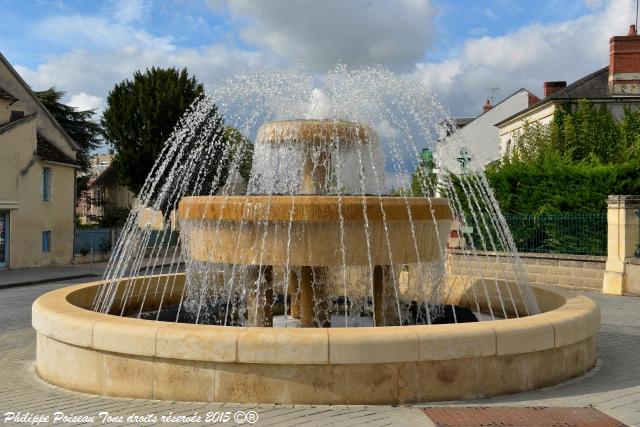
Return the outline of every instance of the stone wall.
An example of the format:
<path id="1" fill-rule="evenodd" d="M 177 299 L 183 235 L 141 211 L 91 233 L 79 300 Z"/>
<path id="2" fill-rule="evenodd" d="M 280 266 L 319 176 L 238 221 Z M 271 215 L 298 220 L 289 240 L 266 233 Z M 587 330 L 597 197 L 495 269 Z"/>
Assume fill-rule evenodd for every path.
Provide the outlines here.
<path id="1" fill-rule="evenodd" d="M 636 295 L 640 295 L 640 258 L 629 258 L 626 260 L 627 280 L 625 291 L 626 294 Z"/>
<path id="2" fill-rule="evenodd" d="M 519 255 L 526 268 L 528 278 L 531 284 L 552 285 L 574 289 L 592 290 L 600 292 L 602 288 L 606 257 L 556 254 L 521 253 Z M 448 269 L 452 274 L 467 275 L 489 279 L 497 278 L 511 280 L 515 279 L 512 262 L 505 253 L 495 252 L 480 252 L 478 256 L 466 255 L 458 251 L 451 251 L 448 256 Z"/>
<path id="3" fill-rule="evenodd" d="M 640 195 L 610 195 L 607 201 L 608 207 L 607 212 L 608 234 L 608 255 L 603 283 L 603 293 L 607 294 L 622 295 L 626 294 L 633 295 L 640 295 L 640 280 L 638 276 L 640 272 L 640 260 L 635 256 L 636 250 L 640 244 Z"/>

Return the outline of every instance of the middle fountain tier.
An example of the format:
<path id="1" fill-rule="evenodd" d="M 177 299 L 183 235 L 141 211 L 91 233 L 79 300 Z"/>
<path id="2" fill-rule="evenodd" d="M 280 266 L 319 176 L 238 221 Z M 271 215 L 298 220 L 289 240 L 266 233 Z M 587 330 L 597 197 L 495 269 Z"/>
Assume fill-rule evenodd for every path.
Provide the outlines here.
<path id="1" fill-rule="evenodd" d="M 208 294 L 224 293 L 226 299 L 242 300 L 246 308 L 237 324 L 255 326 L 273 326 L 273 308 L 278 292 L 274 290 L 274 276 L 285 277 L 286 285 L 281 287 L 286 302 L 284 315 L 299 319 L 299 327 L 331 327 L 332 302 L 339 296 L 344 306 L 353 298 L 363 298 L 371 302 L 373 323 L 377 327 L 403 324 L 403 306 L 434 300 L 434 288 L 443 276 L 444 251 L 452 216 L 447 199 L 423 197 L 394 197 L 384 194 L 384 163 L 376 134 L 370 126 L 352 122 L 321 120 L 292 120 L 264 124 L 258 132 L 250 181 L 247 195 L 194 196 L 182 198 L 178 210 L 182 247 L 187 264 L 187 286 L 196 287 L 205 280 Z M 219 266 L 220 274 L 210 278 L 211 266 Z"/>

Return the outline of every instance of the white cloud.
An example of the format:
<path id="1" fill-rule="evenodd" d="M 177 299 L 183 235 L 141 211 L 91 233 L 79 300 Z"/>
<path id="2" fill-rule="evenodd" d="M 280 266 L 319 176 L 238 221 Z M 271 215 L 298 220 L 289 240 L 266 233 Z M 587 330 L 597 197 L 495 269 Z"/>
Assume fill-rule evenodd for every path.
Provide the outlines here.
<path id="1" fill-rule="evenodd" d="M 84 92 L 105 98 L 111 88 L 118 82 L 131 77 L 136 70 L 144 70 L 153 66 L 187 68 L 189 72 L 201 81 L 210 86 L 220 78 L 244 69 L 254 67 L 263 61 L 260 53 L 237 50 L 219 44 L 199 49 L 175 49 L 169 52 L 162 49 L 154 49 L 132 45 L 118 49 L 94 52 L 86 50 L 76 50 L 57 56 L 52 57 L 34 69 L 16 65 L 17 70 L 27 82 L 36 89 L 47 88 L 53 86 L 73 94 Z"/>
<path id="2" fill-rule="evenodd" d="M 601 6 L 603 4 L 603 0 L 584 0 L 586 5 L 591 8 L 597 8 Z"/>
<path id="3" fill-rule="evenodd" d="M 89 48 L 93 50 L 112 49 L 133 45 L 168 51 L 174 50 L 176 46 L 172 45 L 172 38 L 168 36 L 162 37 L 155 36 L 142 29 L 126 23 L 110 20 L 100 16 L 86 15 L 62 15 L 49 17 L 35 24 L 31 31 L 36 37 L 54 43 L 61 48 Z"/>
<path id="4" fill-rule="evenodd" d="M 483 11 L 483 15 L 492 20 L 499 20 L 499 18 L 492 9 L 489 8 L 485 8 Z"/>
<path id="5" fill-rule="evenodd" d="M 241 23 L 248 19 L 252 22 L 241 30 L 241 37 L 245 41 L 267 49 L 293 63 L 298 63 L 312 70 L 325 70 L 333 68 L 338 62 L 351 66 L 382 64 L 395 68 L 407 67 L 422 59 L 426 50 L 433 41 L 432 22 L 435 12 L 430 0 L 322 0 L 208 0 L 208 4 L 216 11 L 228 10 L 231 16 Z"/>
<path id="6" fill-rule="evenodd" d="M 80 92 L 71 96 L 69 100 L 65 104 L 75 107 L 80 111 L 89 110 L 102 110 L 103 106 L 104 98 L 88 94 L 84 92 Z"/>
<path id="7" fill-rule="evenodd" d="M 467 40 L 461 50 L 441 63 L 417 63 L 413 75 L 440 95 L 440 99 L 455 113 L 461 115 L 476 115 L 480 113 L 482 103 L 487 97 L 486 88 L 500 87 L 499 98 L 505 97 L 523 86 L 542 97 L 542 82 L 553 80 L 565 80 L 570 83 L 608 64 L 609 36 L 626 34 L 630 23 L 635 19 L 635 7 L 628 0 L 612 0 L 605 8 L 575 20 L 545 25 L 532 24 L 500 37 L 481 37 Z"/>
<path id="8" fill-rule="evenodd" d="M 123 23 L 130 23 L 144 20 L 148 15 L 152 5 L 150 0 L 115 0 L 113 3 L 108 9 L 113 15 L 116 21 Z"/>
<path id="9" fill-rule="evenodd" d="M 149 0 L 116 0 L 106 5 L 104 11 L 108 12 L 101 15 L 81 15 L 77 14 L 52 16 L 33 23 L 29 34 L 37 39 L 46 40 L 52 45 L 62 49 L 64 53 L 49 56 L 36 67 L 30 68 L 17 64 L 13 64 L 27 82 L 37 90 L 54 86 L 71 94 L 70 102 L 77 102 L 77 107 L 102 109 L 109 90 L 118 82 L 131 77 L 136 70 L 144 70 L 153 66 L 186 68 L 201 81 L 210 85 L 218 79 L 240 70 L 262 63 L 263 54 L 257 52 L 240 50 L 226 44 L 216 44 L 194 48 L 180 48 L 170 36 L 157 36 L 146 31 L 140 23 L 149 13 Z"/>
<path id="10" fill-rule="evenodd" d="M 229 40 L 197 48 L 184 48 L 171 36 L 154 34 L 142 25 L 150 13 L 148 0 L 114 0 L 102 9 L 103 14 L 54 16 L 34 23 L 30 35 L 64 50 L 62 54 L 49 56 L 36 67 L 15 66 L 25 79 L 37 90 L 55 86 L 69 93 L 78 106 L 100 106 L 115 83 L 132 76 L 134 71 L 153 66 L 186 68 L 210 88 L 220 78 L 257 65 L 283 63 L 299 63 L 313 70 L 331 69 L 340 61 L 351 66 L 380 63 L 410 73 L 436 93 L 449 110 L 459 115 L 478 114 L 487 95 L 485 88 L 500 87 L 499 99 L 524 86 L 541 96 L 542 82 L 546 80 L 566 80 L 571 82 L 608 63 L 608 38 L 615 34 L 625 34 L 635 15 L 635 5 L 627 0 L 612 0 L 600 7 L 602 0 L 584 0 L 593 8 L 591 14 L 575 20 L 545 25 L 532 24 L 500 37 L 480 37 L 484 29 L 473 30 L 478 36 L 467 40 L 462 47 L 440 62 L 424 62 L 423 58 L 433 42 L 432 22 L 436 12 L 431 0 L 207 0 L 211 8 L 232 18 L 231 27 L 240 28 L 240 38 L 262 49 L 252 50 L 238 48 Z"/>

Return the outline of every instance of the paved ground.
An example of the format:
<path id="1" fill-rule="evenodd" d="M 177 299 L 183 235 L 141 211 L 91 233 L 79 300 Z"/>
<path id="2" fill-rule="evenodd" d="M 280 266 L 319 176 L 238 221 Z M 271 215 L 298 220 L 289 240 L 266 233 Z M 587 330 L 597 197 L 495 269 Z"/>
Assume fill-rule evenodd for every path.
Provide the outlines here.
<path id="1" fill-rule="evenodd" d="M 97 397 L 56 388 L 39 380 L 34 372 L 35 333 L 30 326 L 30 308 L 32 301 L 44 292 L 72 283 L 80 283 L 84 279 L 55 284 L 38 285 L 0 290 L 0 423 L 10 425 L 14 423 L 5 421 L 6 412 L 20 412 L 26 421 L 20 425 L 36 425 L 33 416 L 49 416 L 49 425 L 58 411 L 67 416 L 95 416 L 95 425 L 104 425 L 98 414 L 104 411 L 113 416 L 123 416 L 124 420 L 112 422 L 107 425 L 182 425 L 176 422 L 171 424 L 158 419 L 157 423 L 126 419 L 133 414 L 140 415 L 153 414 L 158 418 L 163 415 L 189 416 L 195 413 L 205 418 L 207 412 L 223 414 L 228 411 L 232 419 L 223 425 L 236 425 L 232 417 L 239 411 L 250 418 L 254 410 L 260 419 L 253 425 L 385 425 L 428 426 L 433 425 L 419 408 L 427 405 L 408 407 L 376 406 L 315 406 L 218 404 L 184 403 L 108 398 Z M 603 315 L 603 324 L 599 339 L 599 366 L 584 378 L 547 389 L 482 401 L 447 403 L 441 405 L 591 406 L 590 405 L 632 426 L 640 426 L 640 299 L 631 297 L 614 297 L 589 294 L 601 304 Z M 83 419 L 60 421 L 57 425 L 82 425 Z M 187 425 L 214 425 L 216 420 L 204 421 Z"/>
<path id="2" fill-rule="evenodd" d="M 107 266 L 107 262 L 84 263 L 82 264 L 64 265 L 11 269 L 0 269 L 0 289 L 5 289 L 13 287 L 26 286 L 49 283 L 61 281 L 68 281 L 82 278 L 87 281 L 102 277 Z M 145 258 L 142 262 L 140 269 L 142 271 L 146 270 L 149 259 Z M 158 273 L 162 265 L 156 265 L 156 270 Z"/>
<path id="3" fill-rule="evenodd" d="M 97 277 L 102 275 L 107 263 L 92 263 L 90 264 L 66 265 L 28 268 L 8 269 L 0 270 L 0 289 L 18 286 L 30 285 L 42 283 L 49 283 L 55 281 L 82 278 Z"/>

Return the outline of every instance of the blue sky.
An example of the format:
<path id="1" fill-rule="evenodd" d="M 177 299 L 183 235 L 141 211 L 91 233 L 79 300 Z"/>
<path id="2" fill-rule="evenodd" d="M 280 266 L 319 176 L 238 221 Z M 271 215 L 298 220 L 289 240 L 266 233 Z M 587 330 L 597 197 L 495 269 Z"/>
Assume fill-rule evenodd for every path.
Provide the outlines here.
<path id="1" fill-rule="evenodd" d="M 595 9 L 583 0 L 518 1 L 506 0 L 459 0 L 451 1 L 439 0 L 434 2 L 437 14 L 433 24 L 440 41 L 425 52 L 425 60 L 437 61 L 446 59 L 451 50 L 459 48 L 467 38 L 504 35 L 533 22 L 549 23 L 566 21 L 590 13 Z M 72 42 L 67 41 L 61 42 L 47 37 L 38 30 L 38 25 L 49 18 L 60 16 L 84 15 L 109 17 L 117 13 L 118 2 L 75 0 L 43 0 L 35 1 L 3 0 L 3 13 L 9 17 L 8 22 L 15 23 L 17 28 L 27 28 L 27 37 L 22 34 L 2 35 L 2 51 L 10 60 L 32 68 L 37 66 L 49 56 L 63 53 L 71 48 L 90 47 L 86 40 L 78 39 Z M 153 35 L 171 37 L 179 46 L 196 48 L 217 42 L 229 42 L 246 49 L 251 49 L 256 47 L 243 43 L 238 34 L 239 25 L 230 19 L 225 10 L 212 10 L 204 0 L 171 0 L 148 3 L 151 7 L 145 11 L 135 6 L 146 2 L 128 1 L 131 13 L 142 13 L 146 15 L 140 20 L 141 27 Z"/>
<path id="2" fill-rule="evenodd" d="M 533 23 L 543 23 L 550 24 L 574 19 L 593 12 L 595 8 L 582 0 L 526 0 L 522 1 L 502 0 L 475 1 L 471 0 L 446 1 L 440 0 L 435 3 L 439 13 L 435 20 L 436 28 L 440 42 L 426 56 L 426 60 L 439 61 L 445 59 L 450 54 L 450 50 L 460 48 L 465 40 L 482 37 L 494 37 L 508 34 Z"/>
<path id="3" fill-rule="evenodd" d="M 210 88 L 219 79 L 244 69 L 263 65 L 286 67 L 296 63 L 321 74 L 339 61 L 351 66 L 382 64 L 400 73 L 408 73 L 437 93 L 442 102 L 456 115 L 472 115 L 477 113 L 489 87 L 499 87 L 498 99 L 524 86 L 539 94 L 544 80 L 574 80 L 608 63 L 608 36 L 625 33 L 635 17 L 635 0 L 488 0 L 484 1 L 406 0 L 250 0 L 122 0 L 96 1 L 70 0 L 2 0 L 0 7 L 5 22 L 24 31 L 1 32 L 0 50 L 35 89 L 55 86 L 68 92 L 66 101 L 81 108 L 103 108 L 108 90 L 135 70 L 153 65 L 186 67 Z"/>

